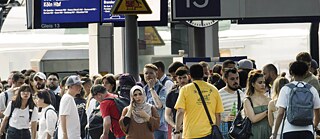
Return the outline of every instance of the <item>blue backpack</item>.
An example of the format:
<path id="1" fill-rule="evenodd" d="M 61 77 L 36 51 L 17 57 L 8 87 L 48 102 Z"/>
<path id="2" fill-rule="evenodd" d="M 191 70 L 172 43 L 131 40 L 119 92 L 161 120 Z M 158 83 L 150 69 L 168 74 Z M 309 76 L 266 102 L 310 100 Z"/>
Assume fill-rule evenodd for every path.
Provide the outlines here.
<path id="1" fill-rule="evenodd" d="M 288 122 L 293 125 L 299 126 L 303 126 L 312 125 L 313 123 L 313 115 L 314 110 L 313 95 L 311 91 L 310 90 L 312 86 L 310 84 L 306 84 L 302 82 L 298 82 L 296 85 L 292 83 L 287 84 L 286 86 L 288 86 L 291 90 L 291 91 L 289 95 L 288 106 L 286 109 L 286 114 Z M 304 86 L 299 86 L 297 85 L 301 84 Z"/>

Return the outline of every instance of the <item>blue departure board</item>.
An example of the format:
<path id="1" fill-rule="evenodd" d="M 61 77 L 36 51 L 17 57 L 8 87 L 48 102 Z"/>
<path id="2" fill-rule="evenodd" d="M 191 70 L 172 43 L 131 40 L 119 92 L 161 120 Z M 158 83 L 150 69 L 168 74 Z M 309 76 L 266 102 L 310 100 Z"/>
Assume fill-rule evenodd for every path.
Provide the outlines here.
<path id="1" fill-rule="evenodd" d="M 125 16 L 123 15 L 113 15 L 111 14 L 111 10 L 115 2 L 115 0 L 101 0 L 103 1 L 102 6 L 102 22 L 123 22 L 125 20 Z"/>
<path id="2" fill-rule="evenodd" d="M 99 22 L 100 20 L 100 0 L 41 0 L 41 17 L 42 23 L 63 23 L 82 22 Z"/>
<path id="3" fill-rule="evenodd" d="M 84 28 L 88 27 L 88 23 L 113 23 L 114 26 L 119 27 L 124 27 L 125 15 L 112 15 L 111 10 L 114 5 L 116 0 L 33 0 L 33 2 L 29 1 L 27 3 L 27 29 L 38 29 L 61 28 Z M 153 16 L 146 18 L 138 18 L 138 26 L 167 26 L 168 18 L 168 0 L 155 0 L 156 6 L 153 10 L 158 10 L 157 16 Z"/>

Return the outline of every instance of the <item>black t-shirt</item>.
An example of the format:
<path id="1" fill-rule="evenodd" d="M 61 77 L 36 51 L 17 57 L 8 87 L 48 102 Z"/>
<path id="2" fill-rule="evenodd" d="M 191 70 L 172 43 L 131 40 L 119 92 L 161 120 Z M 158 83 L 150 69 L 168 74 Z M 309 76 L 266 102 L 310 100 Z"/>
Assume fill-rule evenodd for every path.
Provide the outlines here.
<path id="1" fill-rule="evenodd" d="M 85 127 L 87 124 L 87 117 L 85 107 L 86 109 L 85 105 L 86 107 L 86 100 L 82 98 L 77 97 L 75 98 L 74 99 L 74 100 L 78 109 L 79 118 L 81 127 L 81 137 L 84 138 L 85 136 Z"/>
<path id="2" fill-rule="evenodd" d="M 174 109 L 174 107 L 177 101 L 179 94 L 179 89 L 176 88 L 170 92 L 167 96 L 166 103 L 166 107 L 170 108 L 172 110 L 173 116 L 173 120 L 175 123 L 176 111 L 178 110 Z"/>

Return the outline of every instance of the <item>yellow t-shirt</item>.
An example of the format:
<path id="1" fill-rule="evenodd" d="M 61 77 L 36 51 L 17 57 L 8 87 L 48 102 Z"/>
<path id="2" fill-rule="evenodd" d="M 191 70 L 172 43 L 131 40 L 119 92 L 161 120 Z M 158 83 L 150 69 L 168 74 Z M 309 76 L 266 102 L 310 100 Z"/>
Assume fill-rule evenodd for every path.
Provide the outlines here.
<path id="1" fill-rule="evenodd" d="M 201 99 L 194 84 L 190 83 L 181 88 L 179 94 L 175 107 L 177 109 L 181 108 L 185 110 L 183 122 L 183 138 L 186 139 L 195 138 L 199 138 L 204 137 L 211 134 L 211 126 L 201 101 Z M 195 83 L 197 83 L 202 93 L 205 100 L 214 124 L 215 124 L 216 120 L 215 113 L 220 113 L 224 111 L 223 106 L 220 95 L 217 89 L 212 85 L 204 81 L 196 80 Z"/>

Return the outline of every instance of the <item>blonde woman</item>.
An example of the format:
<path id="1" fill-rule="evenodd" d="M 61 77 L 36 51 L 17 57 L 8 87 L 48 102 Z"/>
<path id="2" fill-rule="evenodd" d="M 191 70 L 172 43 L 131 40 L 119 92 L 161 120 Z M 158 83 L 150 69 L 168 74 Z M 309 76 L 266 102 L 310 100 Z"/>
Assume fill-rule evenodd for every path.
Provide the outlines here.
<path id="1" fill-rule="evenodd" d="M 277 117 L 278 113 L 278 109 L 275 105 L 277 101 L 280 91 L 281 88 L 288 83 L 289 83 L 289 80 L 284 77 L 280 77 L 276 79 L 273 84 L 272 93 L 273 91 L 272 95 L 272 99 L 269 103 L 268 108 L 268 121 L 270 126 L 270 128 L 271 126 L 274 131 L 273 125 L 274 125 L 275 118 Z M 280 132 L 278 132 L 278 136 L 276 136 L 280 139 Z"/>

